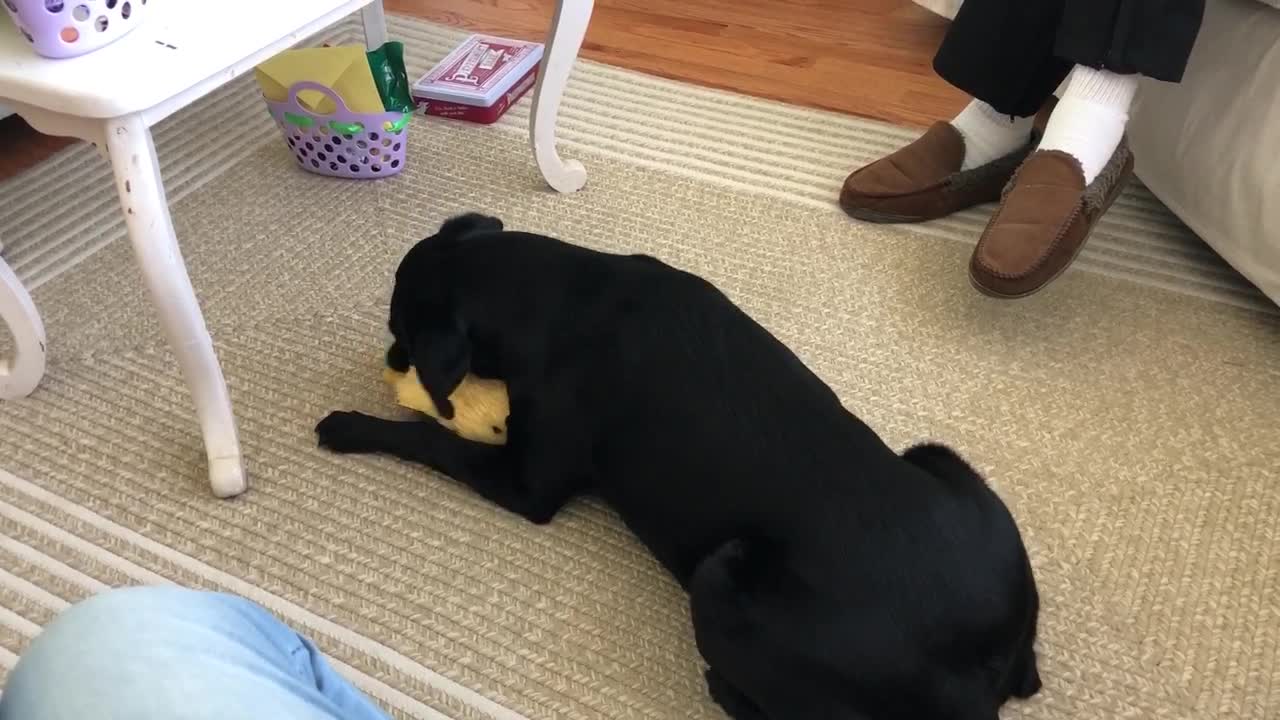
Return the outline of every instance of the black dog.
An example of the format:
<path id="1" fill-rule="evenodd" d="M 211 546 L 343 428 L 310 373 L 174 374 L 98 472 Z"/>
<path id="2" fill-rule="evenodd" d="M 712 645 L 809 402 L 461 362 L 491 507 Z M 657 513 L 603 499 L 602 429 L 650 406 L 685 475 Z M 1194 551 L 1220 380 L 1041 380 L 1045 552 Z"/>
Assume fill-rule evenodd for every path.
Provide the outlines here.
<path id="1" fill-rule="evenodd" d="M 448 397 L 467 371 L 507 381 L 511 408 L 506 446 L 465 442 L 433 421 L 394 422 L 353 413 L 333 413 L 316 427 L 321 445 L 339 452 L 380 452 L 428 465 L 535 523 L 546 523 L 574 495 L 593 492 L 606 499 L 689 593 L 697 644 L 708 665 L 707 680 L 712 696 L 738 720 L 997 720 L 997 710 L 1010 696 L 1029 697 L 1040 688 L 1034 649 L 1039 600 L 1026 552 L 1010 512 L 976 472 L 948 448 L 926 444 L 897 455 L 787 348 L 707 282 L 648 257 L 602 254 L 541 236 L 504 231 L 497 219 L 470 214 L 452 220 L 409 252 L 398 269 L 391 307 L 389 365 L 403 371 L 412 363 L 438 408 L 450 415 Z"/>

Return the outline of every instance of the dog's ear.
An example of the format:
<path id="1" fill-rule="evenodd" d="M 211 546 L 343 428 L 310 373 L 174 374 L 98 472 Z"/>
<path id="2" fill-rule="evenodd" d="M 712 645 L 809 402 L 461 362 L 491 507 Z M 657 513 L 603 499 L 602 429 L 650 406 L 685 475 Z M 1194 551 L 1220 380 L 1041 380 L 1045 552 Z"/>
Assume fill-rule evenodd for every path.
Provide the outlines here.
<path id="1" fill-rule="evenodd" d="M 431 314 L 429 319 L 414 328 L 410 353 L 421 384 L 443 419 L 453 419 L 455 412 L 449 397 L 460 384 L 470 368 L 471 358 L 471 348 L 464 324 L 452 313 Z"/>
<path id="2" fill-rule="evenodd" d="M 482 232 L 501 232 L 504 228 L 503 222 L 497 218 L 477 213 L 468 213 L 445 220 L 437 234 L 437 238 L 444 239 L 460 240 L 466 236 Z"/>

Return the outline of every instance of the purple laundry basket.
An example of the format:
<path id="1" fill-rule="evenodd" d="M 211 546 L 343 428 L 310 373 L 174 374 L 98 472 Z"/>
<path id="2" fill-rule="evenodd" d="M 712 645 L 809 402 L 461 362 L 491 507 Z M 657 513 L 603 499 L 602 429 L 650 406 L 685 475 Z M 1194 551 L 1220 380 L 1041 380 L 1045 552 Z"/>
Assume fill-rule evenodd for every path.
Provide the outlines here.
<path id="1" fill-rule="evenodd" d="M 19 31 L 32 45 L 36 53 L 51 58 L 70 58 L 96 50 L 124 36 L 140 24 L 146 15 L 147 0 L 2 0 Z"/>
<path id="2" fill-rule="evenodd" d="M 270 111 L 300 166 L 308 171 L 324 175 L 352 179 L 373 179 L 395 175 L 403 171 L 407 150 L 407 129 L 412 113 L 394 112 L 364 114 L 351 112 L 339 96 L 327 86 L 313 82 L 299 82 L 291 87 L 287 102 L 266 101 Z M 333 101 L 336 111 L 328 115 L 317 114 L 305 108 L 298 100 L 298 93 L 307 90 L 319 91 Z"/>

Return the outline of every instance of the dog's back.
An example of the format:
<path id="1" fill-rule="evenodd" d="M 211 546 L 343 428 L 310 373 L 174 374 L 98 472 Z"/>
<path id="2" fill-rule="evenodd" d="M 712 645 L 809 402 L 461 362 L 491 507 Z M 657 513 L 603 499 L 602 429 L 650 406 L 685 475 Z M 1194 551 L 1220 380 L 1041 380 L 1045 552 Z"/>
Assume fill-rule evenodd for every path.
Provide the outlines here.
<path id="1" fill-rule="evenodd" d="M 527 373 L 556 378 L 557 400 L 595 429 L 577 451 L 597 490 L 690 593 L 699 645 L 710 665 L 768 718 L 995 720 L 1001 702 L 1039 689 L 1033 647 L 1038 607 L 1034 581 L 1017 528 L 1004 505 L 977 473 L 947 448 L 927 445 L 898 455 L 842 406 L 835 394 L 787 348 L 706 281 L 645 256 L 608 255 L 471 219 L 414 249 L 401 269 L 434 286 L 423 290 L 464 318 L 474 372 L 504 377 Z"/>

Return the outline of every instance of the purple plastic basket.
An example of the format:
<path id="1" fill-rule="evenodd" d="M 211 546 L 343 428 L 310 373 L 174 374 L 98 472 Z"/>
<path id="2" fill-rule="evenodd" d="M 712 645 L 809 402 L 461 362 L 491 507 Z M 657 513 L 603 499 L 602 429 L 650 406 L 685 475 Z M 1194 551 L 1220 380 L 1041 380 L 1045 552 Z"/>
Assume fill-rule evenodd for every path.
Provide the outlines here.
<path id="1" fill-rule="evenodd" d="M 352 179 L 372 179 L 396 175 L 404 169 L 407 146 L 407 127 L 412 113 L 392 112 L 365 114 L 351 112 L 339 96 L 327 86 L 313 82 L 299 82 L 291 87 L 287 102 L 266 101 L 269 109 L 300 166 L 309 171 L 324 175 Z M 336 111 L 328 115 L 314 113 L 300 104 L 297 95 L 306 90 L 320 91 L 333 101 Z"/>
<path id="2" fill-rule="evenodd" d="M 66 58 L 78 56 L 100 48 L 124 36 L 143 21 L 148 0 L 2 0 L 19 31 L 31 44 L 38 54 L 52 58 Z"/>

